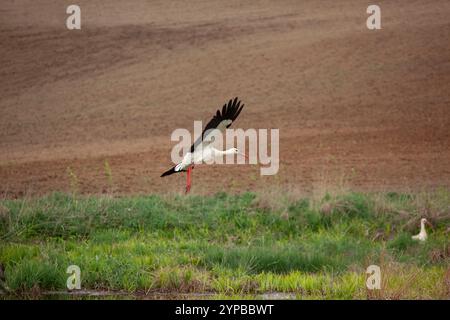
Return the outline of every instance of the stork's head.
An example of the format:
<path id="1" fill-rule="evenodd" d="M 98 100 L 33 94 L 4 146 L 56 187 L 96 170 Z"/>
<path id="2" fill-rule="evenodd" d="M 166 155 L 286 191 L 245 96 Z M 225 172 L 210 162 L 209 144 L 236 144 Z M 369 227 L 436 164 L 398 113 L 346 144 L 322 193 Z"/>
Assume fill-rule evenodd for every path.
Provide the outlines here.
<path id="1" fill-rule="evenodd" d="M 241 152 L 236 148 L 231 148 L 230 150 L 232 154 L 242 155 L 243 156 L 248 159 L 247 155 L 245 153 Z"/>
<path id="2" fill-rule="evenodd" d="M 433 229 L 434 229 L 433 223 L 432 225 L 426 218 L 422 218 L 421 220 L 421 224 L 425 225 L 426 224 Z"/>

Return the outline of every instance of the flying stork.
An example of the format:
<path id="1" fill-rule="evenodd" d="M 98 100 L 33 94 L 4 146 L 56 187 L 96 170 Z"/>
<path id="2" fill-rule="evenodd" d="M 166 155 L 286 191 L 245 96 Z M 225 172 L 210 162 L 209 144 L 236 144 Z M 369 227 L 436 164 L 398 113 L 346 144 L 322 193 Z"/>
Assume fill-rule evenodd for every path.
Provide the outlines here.
<path id="1" fill-rule="evenodd" d="M 184 156 L 181 162 L 162 174 L 161 177 L 167 176 L 179 172 L 187 172 L 186 194 L 190 191 L 191 185 L 191 173 L 195 163 L 200 163 L 212 160 L 216 157 L 233 154 L 238 154 L 247 158 L 246 154 L 239 152 L 238 148 L 232 148 L 224 151 L 216 149 L 212 145 L 211 137 L 212 131 L 216 129 L 221 131 L 223 133 L 237 118 L 244 106 L 238 98 L 237 96 L 234 100 L 230 99 L 229 102 L 224 104 L 221 111 L 219 109 L 211 120 L 206 125 L 201 135 L 194 143 L 191 147 L 189 152 Z"/>

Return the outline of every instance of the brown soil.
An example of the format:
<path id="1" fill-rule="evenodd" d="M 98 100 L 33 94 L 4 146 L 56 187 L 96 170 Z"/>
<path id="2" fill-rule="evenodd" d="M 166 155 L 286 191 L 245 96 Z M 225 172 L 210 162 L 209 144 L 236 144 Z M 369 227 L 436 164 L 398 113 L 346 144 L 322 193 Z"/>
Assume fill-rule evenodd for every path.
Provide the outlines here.
<path id="1" fill-rule="evenodd" d="M 217 108 L 230 97 L 238 96 L 247 104 L 234 128 L 280 128 L 280 170 L 277 176 L 260 177 L 258 166 L 203 166 L 194 170 L 193 193 L 231 192 L 288 186 L 307 192 L 324 185 L 343 183 L 356 190 L 408 190 L 450 185 L 450 1 L 444 0 L 377 1 L 382 11 L 382 30 L 371 31 L 366 28 L 366 8 L 372 2 L 357 0 L 333 1 L 295 0 L 244 2 L 236 0 L 160 1 L 78 0 L 82 13 L 82 31 L 70 31 L 65 28 L 65 9 L 69 2 L 57 0 L 35 1 L 23 0 L 2 3 L 0 24 L 0 194 L 10 197 L 76 189 L 83 193 L 148 193 L 183 192 L 185 175 L 175 175 L 162 179 L 159 175 L 170 167 L 171 133 L 175 128 L 193 128 L 193 120 L 207 121 Z M 112 169 L 112 182 L 108 182 L 103 166 L 106 159 Z"/>

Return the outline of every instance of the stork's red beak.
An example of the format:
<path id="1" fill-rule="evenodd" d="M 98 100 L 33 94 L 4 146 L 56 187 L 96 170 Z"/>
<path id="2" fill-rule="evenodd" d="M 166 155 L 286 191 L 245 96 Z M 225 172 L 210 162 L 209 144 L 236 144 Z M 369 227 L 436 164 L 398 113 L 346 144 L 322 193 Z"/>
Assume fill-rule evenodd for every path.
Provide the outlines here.
<path id="1" fill-rule="evenodd" d="M 247 155 L 244 153 L 239 152 L 239 154 L 243 156 L 247 159 L 249 159 Z"/>

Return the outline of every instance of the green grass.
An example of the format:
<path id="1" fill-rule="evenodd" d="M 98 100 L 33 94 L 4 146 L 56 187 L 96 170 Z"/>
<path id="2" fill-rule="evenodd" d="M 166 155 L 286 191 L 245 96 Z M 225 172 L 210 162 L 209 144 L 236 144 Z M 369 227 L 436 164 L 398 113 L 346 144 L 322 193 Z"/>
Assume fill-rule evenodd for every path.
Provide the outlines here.
<path id="1" fill-rule="evenodd" d="M 3 286 L 8 288 L 8 297 L 39 297 L 47 291 L 66 291 L 66 268 L 73 264 L 81 267 L 82 289 L 124 293 L 136 297 L 159 293 L 181 294 L 204 293 L 213 298 L 260 298 L 271 292 L 286 293 L 291 298 L 314 299 L 415 298 L 448 298 L 450 201 L 449 191 L 443 189 L 431 193 L 409 194 L 388 193 L 384 194 L 349 193 L 336 196 L 326 195 L 319 200 L 287 198 L 282 194 L 265 198 L 260 194 L 245 193 L 240 195 L 217 194 L 213 196 L 140 196 L 127 198 L 85 197 L 56 193 L 43 198 L 0 201 L 0 261 L 4 266 L 6 279 Z M 380 264 L 383 281 L 382 290 L 368 291 L 365 286 L 366 277 L 365 270 L 369 264 Z M 426 217 L 434 226 L 426 243 L 418 243 L 411 240 L 411 235 L 418 232 L 418 224 L 421 217 Z"/>

